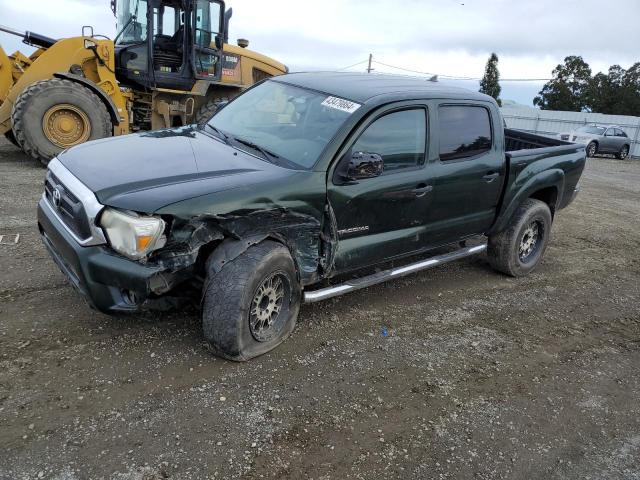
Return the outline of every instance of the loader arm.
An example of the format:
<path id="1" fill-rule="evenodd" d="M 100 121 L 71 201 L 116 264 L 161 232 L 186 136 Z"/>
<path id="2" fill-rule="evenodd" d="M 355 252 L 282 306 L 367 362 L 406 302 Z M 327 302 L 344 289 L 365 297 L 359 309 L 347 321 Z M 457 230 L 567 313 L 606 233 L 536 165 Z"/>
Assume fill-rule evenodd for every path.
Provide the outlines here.
<path id="1" fill-rule="evenodd" d="M 12 72 L 11 60 L 2 47 L 0 45 L 0 104 L 1 106 L 7 96 L 14 82 Z"/>

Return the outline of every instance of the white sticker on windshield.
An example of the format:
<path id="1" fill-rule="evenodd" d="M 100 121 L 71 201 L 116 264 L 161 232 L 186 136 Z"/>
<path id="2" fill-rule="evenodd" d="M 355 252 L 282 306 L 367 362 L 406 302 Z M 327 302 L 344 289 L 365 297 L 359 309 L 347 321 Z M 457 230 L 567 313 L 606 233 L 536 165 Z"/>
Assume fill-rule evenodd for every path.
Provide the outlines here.
<path id="1" fill-rule="evenodd" d="M 323 101 L 321 105 L 343 111 L 350 114 L 356 111 L 361 105 L 357 103 L 344 99 L 337 97 L 330 96 Z"/>

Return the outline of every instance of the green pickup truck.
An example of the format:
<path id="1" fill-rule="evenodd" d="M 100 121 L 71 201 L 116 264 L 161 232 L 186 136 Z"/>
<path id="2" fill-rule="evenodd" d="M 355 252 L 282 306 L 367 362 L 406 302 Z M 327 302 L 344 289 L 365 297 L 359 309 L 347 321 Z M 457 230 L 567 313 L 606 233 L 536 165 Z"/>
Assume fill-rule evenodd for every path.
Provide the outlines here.
<path id="1" fill-rule="evenodd" d="M 584 146 L 506 129 L 496 102 L 489 96 L 414 78 L 346 73 L 297 73 L 263 81 L 219 109 L 207 123 L 95 141 L 66 150 L 49 164 L 44 193 L 38 208 L 38 223 L 44 244 L 61 270 L 92 307 L 107 313 L 128 312 L 169 303 L 168 299 L 190 298 L 200 302 L 204 334 L 214 353 L 229 359 L 246 360 L 273 349 L 293 331 L 301 302 L 314 302 L 485 251 L 492 267 L 511 276 L 525 275 L 538 265 L 548 243 L 553 217 L 574 199 L 586 159 Z"/>

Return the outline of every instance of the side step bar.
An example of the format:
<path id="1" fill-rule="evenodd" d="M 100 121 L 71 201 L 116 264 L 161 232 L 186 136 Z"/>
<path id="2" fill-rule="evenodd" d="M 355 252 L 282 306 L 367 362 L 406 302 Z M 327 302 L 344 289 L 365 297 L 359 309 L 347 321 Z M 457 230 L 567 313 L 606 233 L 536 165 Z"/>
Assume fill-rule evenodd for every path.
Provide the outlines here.
<path id="1" fill-rule="evenodd" d="M 364 288 L 396 278 L 398 278 L 456 260 L 481 253 L 487 249 L 487 244 L 464 248 L 404 266 L 376 273 L 348 281 L 342 284 L 312 291 L 304 292 L 304 303 L 312 303 L 324 300 Z"/>

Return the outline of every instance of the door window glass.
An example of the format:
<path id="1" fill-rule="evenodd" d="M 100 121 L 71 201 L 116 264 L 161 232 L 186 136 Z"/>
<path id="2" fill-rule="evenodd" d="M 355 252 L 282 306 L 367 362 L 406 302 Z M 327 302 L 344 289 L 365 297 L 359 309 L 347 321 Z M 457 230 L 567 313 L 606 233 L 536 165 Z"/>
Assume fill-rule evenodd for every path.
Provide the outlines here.
<path id="1" fill-rule="evenodd" d="M 195 45 L 206 48 L 215 48 L 212 44 L 214 36 L 219 33 L 220 27 L 221 6 L 217 3 L 213 3 L 206 0 L 198 0 L 195 11 Z"/>
<path id="2" fill-rule="evenodd" d="M 153 9 L 154 69 L 165 73 L 175 73 L 180 71 L 183 63 L 183 48 L 184 38 L 183 11 L 170 6 L 162 6 Z"/>
<path id="3" fill-rule="evenodd" d="M 128 2 L 118 2 L 117 7 L 117 44 L 121 45 L 126 44 L 140 43 L 146 41 L 147 37 L 147 24 L 146 20 L 147 4 L 146 0 L 136 0 Z"/>
<path id="4" fill-rule="evenodd" d="M 361 135 L 352 147 L 353 152 L 359 151 L 380 154 L 384 160 L 384 172 L 413 167 L 424 162 L 425 154 L 426 132 L 426 122 L 425 109 L 411 109 L 390 113 L 374 121 Z"/>
<path id="5" fill-rule="evenodd" d="M 445 161 L 472 157 L 491 150 L 492 142 L 491 124 L 488 110 L 484 107 L 460 105 L 441 106 L 438 113 L 439 123 L 440 160 Z"/>
<path id="6" fill-rule="evenodd" d="M 616 129 L 615 132 L 616 132 L 616 136 L 621 137 L 626 137 L 626 134 L 620 129 Z"/>

